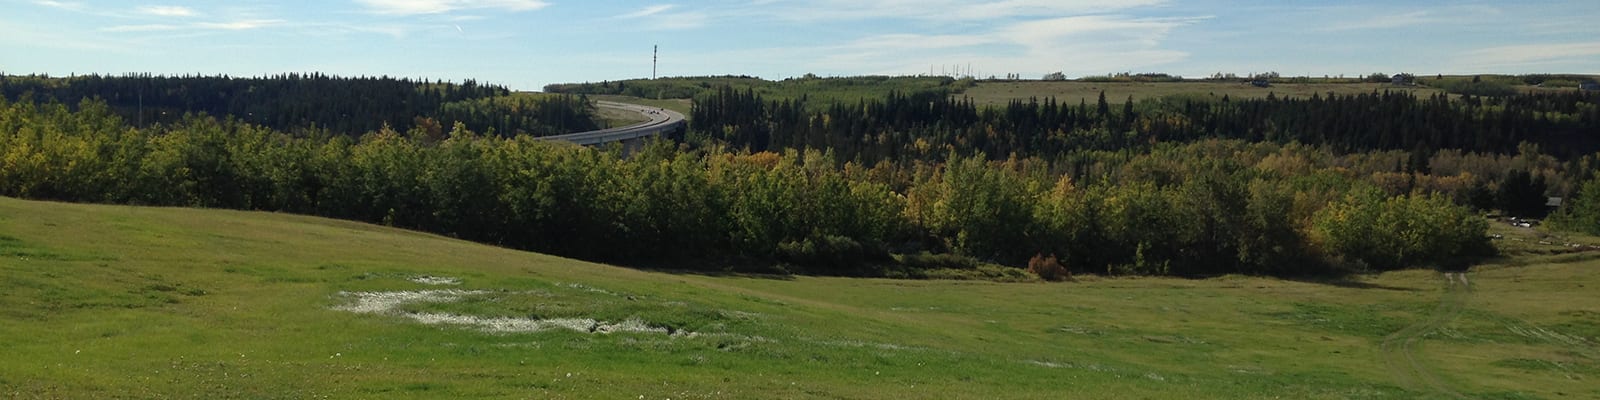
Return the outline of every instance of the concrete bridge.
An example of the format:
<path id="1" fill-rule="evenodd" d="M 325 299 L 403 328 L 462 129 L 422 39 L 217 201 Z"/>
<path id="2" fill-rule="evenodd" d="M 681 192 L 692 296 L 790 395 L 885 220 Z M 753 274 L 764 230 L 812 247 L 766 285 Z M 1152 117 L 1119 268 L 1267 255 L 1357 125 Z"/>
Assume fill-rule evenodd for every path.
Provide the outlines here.
<path id="1" fill-rule="evenodd" d="M 587 146 L 598 145 L 613 142 L 625 142 L 649 136 L 655 136 L 685 128 L 686 122 L 683 115 L 674 111 L 658 108 L 639 105 L 606 101 L 597 101 L 595 106 L 638 112 L 649 118 L 651 121 L 629 126 L 535 138 L 540 140 L 564 141 Z"/>

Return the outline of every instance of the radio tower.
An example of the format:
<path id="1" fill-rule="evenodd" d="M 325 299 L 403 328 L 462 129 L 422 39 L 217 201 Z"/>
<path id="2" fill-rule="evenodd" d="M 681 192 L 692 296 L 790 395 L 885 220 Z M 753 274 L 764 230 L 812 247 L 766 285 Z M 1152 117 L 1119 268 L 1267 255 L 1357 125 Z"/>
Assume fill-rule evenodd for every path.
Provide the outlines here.
<path id="1" fill-rule="evenodd" d="M 652 80 L 655 80 L 657 76 L 657 71 L 658 49 L 658 45 L 653 45 L 652 58 Z"/>

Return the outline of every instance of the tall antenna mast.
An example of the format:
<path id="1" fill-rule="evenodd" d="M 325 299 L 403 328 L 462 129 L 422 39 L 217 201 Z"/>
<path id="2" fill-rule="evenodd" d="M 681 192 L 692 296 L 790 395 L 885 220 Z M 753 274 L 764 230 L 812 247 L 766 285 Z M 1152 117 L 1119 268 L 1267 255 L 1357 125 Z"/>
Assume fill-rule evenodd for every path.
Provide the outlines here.
<path id="1" fill-rule="evenodd" d="M 658 47 L 658 45 L 653 45 L 652 58 L 652 80 L 655 80 L 657 77 Z"/>

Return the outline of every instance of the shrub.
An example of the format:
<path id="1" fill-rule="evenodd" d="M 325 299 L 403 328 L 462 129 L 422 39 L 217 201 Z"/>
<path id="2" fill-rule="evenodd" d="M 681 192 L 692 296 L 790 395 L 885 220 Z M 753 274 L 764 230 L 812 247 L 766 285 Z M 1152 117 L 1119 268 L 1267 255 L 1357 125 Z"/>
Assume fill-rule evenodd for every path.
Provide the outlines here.
<path id="1" fill-rule="evenodd" d="M 798 241 L 787 241 L 779 244 L 777 250 L 779 259 L 784 262 L 803 267 L 808 271 L 814 273 L 855 275 L 871 262 L 884 259 L 883 251 L 876 246 L 866 246 L 852 238 L 834 235 L 817 235 Z"/>
<path id="2" fill-rule="evenodd" d="M 1047 257 L 1037 254 L 1028 261 L 1028 271 L 1047 281 L 1060 281 L 1071 277 L 1070 272 L 1059 263 L 1055 255 L 1051 255 Z"/>
<path id="3" fill-rule="evenodd" d="M 908 268 L 929 270 L 940 269 L 969 270 L 976 269 L 979 264 L 977 260 L 973 258 L 950 253 L 934 254 L 924 252 L 917 254 L 906 254 L 899 257 L 900 265 Z"/>
<path id="4" fill-rule="evenodd" d="M 904 274 L 899 278 L 911 278 L 945 280 L 979 280 L 999 282 L 1030 282 L 1039 280 L 1037 275 L 1020 268 L 985 263 L 979 265 L 973 269 L 950 269 L 946 268 L 914 271 Z"/>

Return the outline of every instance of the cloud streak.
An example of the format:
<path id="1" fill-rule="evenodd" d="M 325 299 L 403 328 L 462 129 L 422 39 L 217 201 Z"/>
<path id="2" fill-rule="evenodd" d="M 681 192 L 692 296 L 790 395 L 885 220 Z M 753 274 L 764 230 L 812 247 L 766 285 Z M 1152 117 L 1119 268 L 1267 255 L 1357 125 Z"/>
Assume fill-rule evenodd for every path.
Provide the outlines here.
<path id="1" fill-rule="evenodd" d="M 384 15 L 413 15 L 440 14 L 464 10 L 498 10 L 518 12 L 538 10 L 550 6 L 547 2 L 540 0 L 356 0 L 356 2 L 364 6 L 372 13 Z"/>
<path id="2" fill-rule="evenodd" d="M 630 13 L 618 16 L 615 18 L 622 19 L 634 19 L 652 16 L 674 8 L 676 7 L 676 5 L 668 4 L 656 5 L 646 7 L 643 9 Z"/>
<path id="3" fill-rule="evenodd" d="M 1115 12 L 1121 10 L 1146 7 L 1164 4 L 1164 0 L 919 0 L 811 0 L 802 2 L 796 7 L 780 7 L 776 14 L 779 18 L 802 20 L 856 20 L 885 18 L 939 21 L 972 21 L 1019 17 L 1044 17 Z"/>
<path id="4" fill-rule="evenodd" d="M 198 23 L 193 26 L 204 29 L 223 30 L 248 30 L 264 28 L 276 26 L 284 24 L 285 20 L 273 19 L 255 19 L 251 20 L 244 20 L 224 22 L 208 22 Z"/>
<path id="5" fill-rule="evenodd" d="M 1399 28 L 1433 23 L 1440 19 L 1429 11 L 1414 11 L 1405 13 L 1393 14 L 1385 14 L 1374 17 L 1353 21 L 1339 23 L 1322 28 L 1321 31 L 1334 32 L 1360 30 L 1383 29 Z"/>
<path id="6" fill-rule="evenodd" d="M 71 2 L 51 0 L 36 0 L 32 2 L 38 5 L 55 8 L 74 11 L 80 11 L 85 8 L 83 4 L 78 2 Z"/>
<path id="7" fill-rule="evenodd" d="M 842 44 L 800 48 L 773 48 L 731 52 L 710 58 L 753 60 L 762 60 L 768 68 L 805 68 L 809 70 L 784 72 L 795 76 L 803 72 L 900 75 L 924 73 L 932 66 L 958 64 L 976 74 L 984 76 L 1011 73 L 1042 74 L 1047 72 L 1064 71 L 1071 75 L 1097 74 L 1180 62 L 1189 56 L 1186 51 L 1163 48 L 1163 42 L 1175 29 L 1204 21 L 1209 17 L 1175 18 L 1145 18 L 1111 15 L 1086 15 L 1023 21 L 997 26 L 987 31 L 964 35 L 944 34 L 896 33 L 866 36 Z"/>
<path id="8" fill-rule="evenodd" d="M 620 20 L 637 20 L 644 21 L 638 27 L 646 30 L 659 31 L 697 29 L 705 26 L 714 18 L 705 12 L 695 11 L 673 11 L 680 9 L 674 4 L 661 4 L 648 6 L 635 11 L 613 17 Z"/>
<path id="9" fill-rule="evenodd" d="M 1463 53 L 1457 61 L 1469 67 L 1488 69 L 1512 67 L 1537 67 L 1574 64 L 1591 66 L 1600 60 L 1600 42 L 1577 42 L 1571 43 L 1531 44 L 1502 46 L 1479 49 Z"/>
<path id="10" fill-rule="evenodd" d="M 197 16 L 198 12 L 190 8 L 178 6 L 141 6 L 136 9 L 137 13 L 148 15 L 163 17 L 190 17 Z"/>
<path id="11" fill-rule="evenodd" d="M 100 31 L 107 32 L 121 33 L 144 32 L 152 32 L 173 31 L 183 29 L 183 27 L 178 25 L 164 24 L 138 24 L 136 25 L 119 25 L 102 28 Z"/>
<path id="12" fill-rule="evenodd" d="M 1318 15 L 1333 14 L 1346 16 L 1341 19 L 1315 29 L 1322 32 L 1337 32 L 1400 29 L 1413 29 L 1427 25 L 1452 24 L 1476 24 L 1487 18 L 1493 18 L 1503 13 L 1499 9 L 1487 6 L 1453 6 L 1411 10 L 1399 9 L 1391 9 L 1376 13 L 1365 7 L 1320 8 L 1308 10 L 1312 14 Z"/>
<path id="13" fill-rule="evenodd" d="M 253 19 L 222 22 L 200 22 L 182 25 L 164 24 L 152 24 L 118 25 L 99 29 L 104 32 L 156 32 L 186 30 L 212 30 L 233 31 L 252 30 L 284 25 L 287 21 L 275 19 Z"/>

